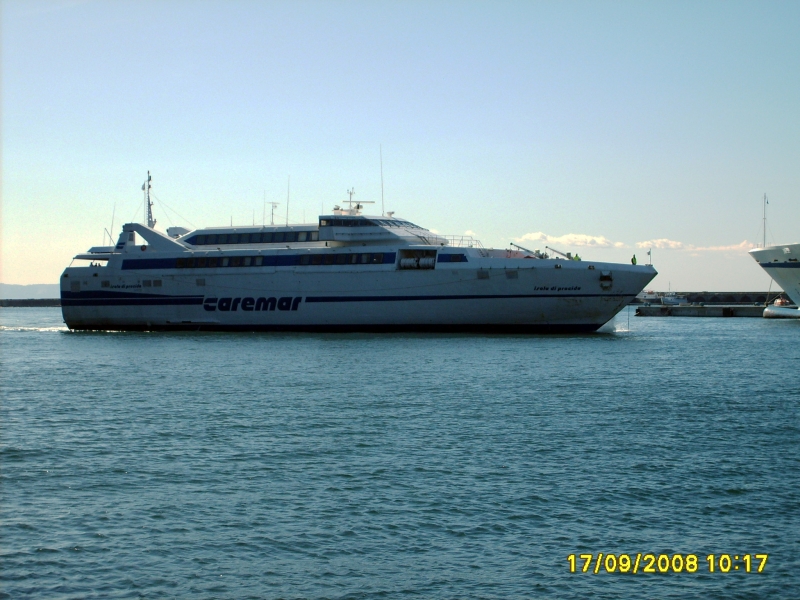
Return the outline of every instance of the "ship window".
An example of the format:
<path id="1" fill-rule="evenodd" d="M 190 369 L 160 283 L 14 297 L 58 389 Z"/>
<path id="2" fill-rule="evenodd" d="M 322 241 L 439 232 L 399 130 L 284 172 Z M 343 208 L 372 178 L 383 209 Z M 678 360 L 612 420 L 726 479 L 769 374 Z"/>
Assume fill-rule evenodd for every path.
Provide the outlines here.
<path id="1" fill-rule="evenodd" d="M 206 267 L 207 262 L 207 258 L 201 257 L 196 259 L 196 265 L 199 269 L 200 268 Z"/>
<path id="2" fill-rule="evenodd" d="M 273 235 L 273 243 L 279 243 L 284 241 L 284 236 L 285 236 L 284 232 L 275 232 Z"/>
<path id="3" fill-rule="evenodd" d="M 263 263 L 263 257 L 259 256 L 256 256 L 254 260 L 254 265 L 257 266 L 261 266 Z"/>
<path id="4" fill-rule="evenodd" d="M 307 232 L 303 231 L 304 232 L 298 232 L 297 242 L 302 242 L 306 241 L 307 237 Z"/>
<path id="5" fill-rule="evenodd" d="M 241 266 L 242 262 L 242 261 L 241 257 L 232 257 L 230 260 L 230 264 L 232 267 L 236 267 Z"/>
<path id="6" fill-rule="evenodd" d="M 188 258 L 187 261 L 186 266 L 189 268 L 193 268 L 195 265 L 195 259 L 193 258 Z"/>
<path id="7" fill-rule="evenodd" d="M 228 267 L 229 265 L 229 258 L 222 258 L 221 261 L 221 266 L 224 267 Z"/>
<path id="8" fill-rule="evenodd" d="M 376 253 L 372 255 L 372 264 L 382 264 L 383 262 L 383 253 Z"/>
<path id="9" fill-rule="evenodd" d="M 210 257 L 208 260 L 208 266 L 213 268 L 218 266 L 218 258 L 214 257 Z"/>
<path id="10" fill-rule="evenodd" d="M 228 243 L 231 244 L 236 244 L 238 243 L 239 235 L 237 234 L 230 234 L 228 237 Z"/>
<path id="11" fill-rule="evenodd" d="M 326 254 L 324 257 L 324 264 L 327 265 L 332 265 L 334 262 L 334 258 L 335 258 L 333 254 Z"/>
<path id="12" fill-rule="evenodd" d="M 152 281 L 150 280 L 143 280 L 142 282 L 142 286 L 145 287 L 151 287 L 152 285 Z"/>
<path id="13" fill-rule="evenodd" d="M 186 259 L 182 258 L 178 258 L 176 261 L 176 268 L 184 268 L 186 265 Z"/>
<path id="14" fill-rule="evenodd" d="M 270 243 L 272 242 L 273 234 L 270 232 L 264 232 L 262 235 L 262 243 Z"/>
<path id="15" fill-rule="evenodd" d="M 306 254 L 301 256 L 299 261 L 301 265 L 309 265 L 311 261 L 311 255 Z"/>
<path id="16" fill-rule="evenodd" d="M 359 255 L 357 254 L 351 254 L 349 258 L 349 263 L 352 264 L 357 264 L 359 259 Z"/>
<path id="17" fill-rule="evenodd" d="M 285 235 L 285 242 L 296 242 L 297 240 L 297 234 L 294 232 L 287 232 Z"/>
<path id="18" fill-rule="evenodd" d="M 312 241 L 318 241 L 319 239 L 319 232 L 317 231 L 311 231 L 310 234 L 309 240 Z"/>
<path id="19" fill-rule="evenodd" d="M 320 219 L 319 223 L 320 227 L 324 226 L 328 226 L 329 224 L 328 220 L 322 219 Z"/>
<path id="20" fill-rule="evenodd" d="M 336 256 L 336 260 L 335 261 L 337 265 L 342 265 L 346 263 L 347 257 L 345 254 L 340 254 Z"/>
<path id="21" fill-rule="evenodd" d="M 312 256 L 312 260 L 311 264 L 314 265 L 318 265 L 322 264 L 323 255 L 319 254 L 315 254 L 313 255 Z"/>
<path id="22" fill-rule="evenodd" d="M 240 235 L 240 243 L 245 244 L 250 242 L 250 234 L 245 233 Z"/>
<path id="23" fill-rule="evenodd" d="M 217 236 L 218 235 L 215 234 L 211 235 L 207 235 L 206 238 L 206 244 L 208 245 L 212 245 L 217 243 Z"/>
<path id="24" fill-rule="evenodd" d="M 253 243 L 261 243 L 262 235 L 261 233 L 254 233 L 250 235 L 250 242 Z"/>
<path id="25" fill-rule="evenodd" d="M 220 244 L 226 244 L 227 242 L 227 238 L 228 238 L 227 234 L 219 234 L 218 237 L 217 243 Z"/>
<path id="26" fill-rule="evenodd" d="M 243 257 L 243 265 L 246 266 L 250 266 L 252 262 L 252 257 L 247 256 L 249 257 Z"/>
<path id="27" fill-rule="evenodd" d="M 195 239 L 195 245 L 204 245 L 206 236 L 204 235 L 197 235 Z"/>
<path id="28" fill-rule="evenodd" d="M 153 280 L 153 287 L 162 287 L 162 280 Z"/>
<path id="29" fill-rule="evenodd" d="M 370 261 L 370 254 L 360 254 L 360 260 L 361 264 L 368 264 Z"/>

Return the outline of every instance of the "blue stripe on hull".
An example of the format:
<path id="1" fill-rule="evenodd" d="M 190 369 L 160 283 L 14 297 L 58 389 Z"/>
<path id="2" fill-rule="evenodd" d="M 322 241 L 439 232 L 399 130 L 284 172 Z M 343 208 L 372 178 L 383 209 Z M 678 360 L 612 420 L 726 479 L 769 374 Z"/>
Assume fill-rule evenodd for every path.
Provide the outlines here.
<path id="1" fill-rule="evenodd" d="M 604 294 L 495 294 L 493 295 L 444 295 L 404 296 L 311 296 L 304 298 L 305 303 L 328 303 L 353 302 L 411 301 L 450 300 L 495 299 L 553 298 L 588 298 L 603 297 L 634 298 L 636 295 Z"/>
<path id="2" fill-rule="evenodd" d="M 758 263 L 761 267 L 766 269 L 771 268 L 800 268 L 800 262 L 784 262 L 782 263 Z"/>
<path id="3" fill-rule="evenodd" d="M 61 306 L 100 306 L 147 305 L 201 305 L 203 301 L 203 295 L 183 296 L 174 296 L 154 294 L 121 292 L 93 291 L 79 292 L 61 291 Z"/>

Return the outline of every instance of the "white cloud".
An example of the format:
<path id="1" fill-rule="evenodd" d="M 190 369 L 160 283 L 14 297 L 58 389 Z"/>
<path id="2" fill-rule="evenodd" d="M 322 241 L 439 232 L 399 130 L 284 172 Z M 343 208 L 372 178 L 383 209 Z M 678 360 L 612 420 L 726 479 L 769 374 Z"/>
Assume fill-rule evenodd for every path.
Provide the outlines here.
<path id="1" fill-rule="evenodd" d="M 636 243 L 637 248 L 648 248 L 673 249 L 680 249 L 684 248 L 684 244 L 678 241 L 670 240 L 666 238 L 660 238 Z"/>
<path id="2" fill-rule="evenodd" d="M 734 245 L 714 246 L 697 246 L 690 244 L 686 245 L 681 242 L 662 238 L 635 243 L 638 248 L 657 248 L 662 249 L 685 250 L 693 253 L 700 252 L 746 252 L 756 245 L 746 240 Z"/>
<path id="3" fill-rule="evenodd" d="M 724 246 L 692 247 L 692 250 L 699 251 L 725 252 L 732 251 L 740 251 L 744 252 L 756 247 L 756 245 L 744 239 L 740 244 Z"/>
<path id="4" fill-rule="evenodd" d="M 477 237 L 477 234 L 471 230 L 466 230 L 463 235 L 466 236 Z"/>
<path id="5" fill-rule="evenodd" d="M 557 245 L 568 246 L 604 248 L 626 248 L 625 244 L 621 242 L 614 242 L 602 236 L 596 236 L 585 234 L 576 234 L 572 233 L 559 236 L 553 236 L 540 232 L 526 233 L 521 237 L 515 239 L 519 242 L 531 241 Z"/>

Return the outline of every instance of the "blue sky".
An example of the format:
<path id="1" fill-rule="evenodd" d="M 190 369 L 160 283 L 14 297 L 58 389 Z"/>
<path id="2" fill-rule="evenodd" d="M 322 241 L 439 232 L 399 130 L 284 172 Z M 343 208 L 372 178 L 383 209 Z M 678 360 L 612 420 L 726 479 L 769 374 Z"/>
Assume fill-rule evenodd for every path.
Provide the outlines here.
<path id="1" fill-rule="evenodd" d="M 472 232 L 487 246 L 502 247 L 514 239 L 526 247 L 550 245 L 596 260 L 626 261 L 654 246 L 655 289 L 712 290 L 767 288 L 769 281 L 745 250 L 761 240 L 762 195 L 770 196 L 768 243 L 800 241 L 800 2 L 294 2 L 35 2 L 2 3 L 2 283 L 54 283 L 73 255 L 103 241 L 103 227 L 141 218 L 141 184 L 150 169 L 156 196 L 183 217 L 155 204 L 159 225 L 215 225 L 260 222 L 264 196 L 285 211 L 287 176 L 292 176 L 291 222 L 312 221 L 356 187 L 356 199 L 380 201 L 379 146 L 383 147 L 386 209 L 445 234 Z"/>

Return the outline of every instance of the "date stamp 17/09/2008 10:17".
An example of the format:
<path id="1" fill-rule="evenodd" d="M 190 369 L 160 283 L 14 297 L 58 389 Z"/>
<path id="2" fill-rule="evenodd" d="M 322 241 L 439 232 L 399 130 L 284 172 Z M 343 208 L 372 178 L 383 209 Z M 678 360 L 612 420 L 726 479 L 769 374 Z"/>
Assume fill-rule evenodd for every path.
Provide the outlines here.
<path id="1" fill-rule="evenodd" d="M 692 573 L 702 572 L 717 573 L 743 572 L 748 573 L 763 573 L 768 559 L 768 554 L 709 554 L 701 557 L 695 554 L 660 554 L 650 553 L 620 554 L 599 552 L 586 554 L 571 554 L 567 557 L 570 573 L 590 573 L 594 574 L 605 573 L 639 574 Z"/>

